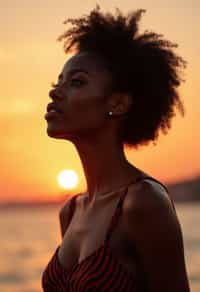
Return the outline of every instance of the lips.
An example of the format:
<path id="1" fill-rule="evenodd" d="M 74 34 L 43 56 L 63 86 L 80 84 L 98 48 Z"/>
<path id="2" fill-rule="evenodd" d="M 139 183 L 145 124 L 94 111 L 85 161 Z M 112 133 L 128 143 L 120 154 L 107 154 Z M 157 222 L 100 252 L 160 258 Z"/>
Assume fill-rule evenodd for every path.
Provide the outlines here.
<path id="1" fill-rule="evenodd" d="M 50 110 L 50 111 L 46 113 L 44 117 L 46 120 L 50 120 L 56 118 L 58 118 L 60 114 L 60 113 L 54 110 Z"/>
<path id="2" fill-rule="evenodd" d="M 62 113 L 62 110 L 60 109 L 59 108 L 55 103 L 51 103 L 47 105 L 47 112 L 51 112 L 49 111 L 53 110 L 59 113 Z"/>
<path id="3" fill-rule="evenodd" d="M 53 119 L 58 117 L 62 112 L 63 111 L 59 109 L 58 106 L 53 103 L 49 103 L 51 104 L 48 104 L 47 109 L 47 111 L 44 117 L 47 120 Z"/>

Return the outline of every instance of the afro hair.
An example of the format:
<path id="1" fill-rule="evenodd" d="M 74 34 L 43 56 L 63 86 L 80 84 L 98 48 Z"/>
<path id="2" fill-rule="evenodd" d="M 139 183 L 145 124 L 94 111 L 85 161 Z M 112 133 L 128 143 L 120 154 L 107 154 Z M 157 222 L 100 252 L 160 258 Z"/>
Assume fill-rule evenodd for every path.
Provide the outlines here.
<path id="1" fill-rule="evenodd" d="M 90 14 L 77 19 L 68 19 L 64 21 L 64 25 L 70 23 L 71 27 L 58 37 L 58 41 L 64 40 L 64 51 L 67 53 L 72 51 L 78 53 L 82 51 L 86 51 L 96 53 L 106 61 L 106 64 L 112 75 L 113 79 L 113 90 L 117 92 L 130 94 L 133 102 L 131 108 L 125 115 L 122 121 L 121 126 L 120 137 L 123 144 L 130 148 L 148 144 L 151 140 L 155 146 L 157 141 L 160 129 L 165 135 L 171 127 L 171 120 L 175 113 L 175 106 L 184 117 L 185 110 L 177 89 L 181 82 L 180 72 L 181 67 L 185 68 L 187 63 L 184 59 L 176 54 L 172 49 L 178 45 L 162 38 L 164 36 L 147 30 L 142 34 L 138 34 L 138 23 L 145 9 L 139 9 L 124 16 L 117 8 L 115 15 L 108 13 L 102 13 L 98 4 L 90 13 Z"/>

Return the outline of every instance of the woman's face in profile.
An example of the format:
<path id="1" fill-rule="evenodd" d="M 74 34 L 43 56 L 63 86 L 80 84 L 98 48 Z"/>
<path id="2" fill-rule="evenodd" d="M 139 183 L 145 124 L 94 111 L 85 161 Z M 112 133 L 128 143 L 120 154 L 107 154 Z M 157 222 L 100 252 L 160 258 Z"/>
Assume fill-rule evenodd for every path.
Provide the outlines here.
<path id="1" fill-rule="evenodd" d="M 111 84 L 111 75 L 103 62 L 99 57 L 87 52 L 82 52 L 77 54 L 67 61 L 64 66 L 62 71 L 58 77 L 58 81 L 55 88 L 48 93 L 52 100 L 52 104 L 62 112 L 50 112 L 44 117 L 47 121 L 47 132 L 49 136 L 63 139 L 78 138 L 87 135 L 94 135 L 99 130 L 103 130 L 108 119 L 107 117 L 109 109 L 108 104 L 109 87 Z"/>

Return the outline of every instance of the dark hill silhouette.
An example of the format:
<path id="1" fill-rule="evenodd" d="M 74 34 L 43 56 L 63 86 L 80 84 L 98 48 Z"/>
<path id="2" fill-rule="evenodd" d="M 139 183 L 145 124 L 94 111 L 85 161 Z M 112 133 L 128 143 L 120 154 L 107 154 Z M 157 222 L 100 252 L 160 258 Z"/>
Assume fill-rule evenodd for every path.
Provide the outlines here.
<path id="1" fill-rule="evenodd" d="M 186 180 L 174 183 L 165 183 L 169 191 L 170 196 L 172 197 L 175 202 L 186 202 L 199 201 L 200 203 L 200 174 L 199 176 Z M 59 197 L 61 198 L 56 201 L 50 202 L 52 201 L 34 202 L 24 202 L 26 201 L 20 202 L 15 201 L 9 202 L 4 202 L 0 203 L 0 207 L 29 207 L 33 207 L 52 206 L 61 206 L 64 202 L 68 195 L 66 192 L 65 196 L 61 196 Z"/>
<path id="2" fill-rule="evenodd" d="M 178 182 L 171 184 L 166 184 L 170 194 L 175 202 L 182 202 L 199 201 L 200 203 L 200 176 L 198 176 L 187 180 Z"/>

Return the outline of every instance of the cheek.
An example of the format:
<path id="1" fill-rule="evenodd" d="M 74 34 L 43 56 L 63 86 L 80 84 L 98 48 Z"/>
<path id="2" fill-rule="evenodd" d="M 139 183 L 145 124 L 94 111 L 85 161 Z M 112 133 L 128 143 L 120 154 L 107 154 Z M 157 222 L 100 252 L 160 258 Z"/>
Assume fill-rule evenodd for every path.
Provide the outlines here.
<path id="1" fill-rule="evenodd" d="M 89 119 L 95 120 L 103 117 L 103 113 L 105 113 L 105 103 L 103 94 L 102 90 L 94 86 L 94 87 L 87 88 L 84 90 L 77 91 L 71 92 L 71 93 L 68 97 L 68 103 L 67 101 L 68 107 L 66 104 L 66 113 L 69 113 L 70 116 L 75 115 L 80 118 L 88 120 Z"/>

